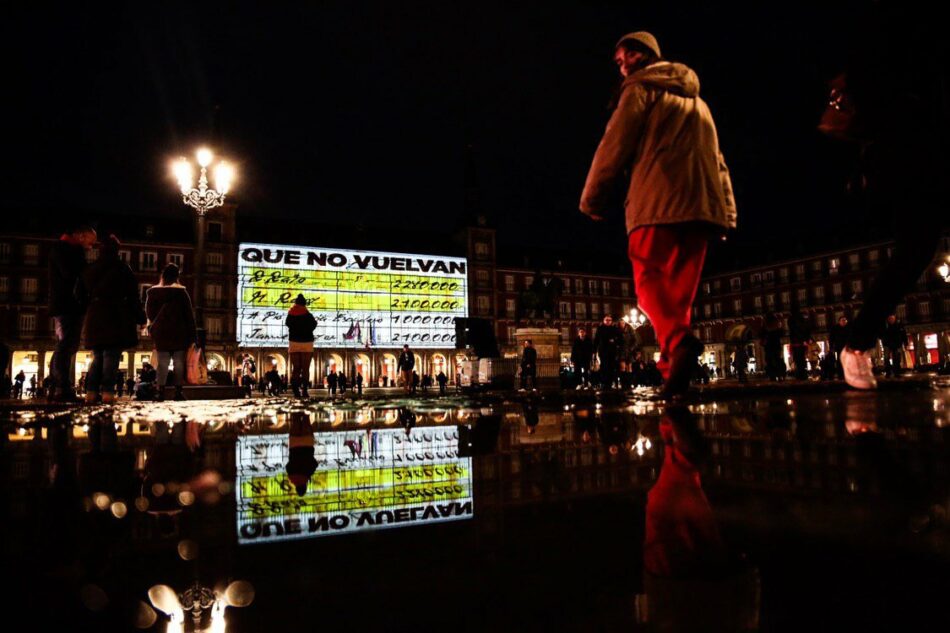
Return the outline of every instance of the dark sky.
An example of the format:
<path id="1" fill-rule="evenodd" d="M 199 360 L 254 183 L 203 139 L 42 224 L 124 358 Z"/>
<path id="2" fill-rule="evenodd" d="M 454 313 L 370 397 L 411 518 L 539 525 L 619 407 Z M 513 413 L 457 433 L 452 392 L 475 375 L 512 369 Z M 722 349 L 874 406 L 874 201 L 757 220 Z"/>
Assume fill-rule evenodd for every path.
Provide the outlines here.
<path id="1" fill-rule="evenodd" d="M 618 79 L 610 57 L 615 40 L 625 32 L 644 28 L 656 34 L 666 57 L 692 66 L 700 76 L 703 95 L 712 108 L 737 192 L 741 227 L 731 247 L 736 253 L 775 240 L 789 246 L 836 236 L 856 211 L 842 200 L 850 150 L 823 139 L 814 128 L 824 104 L 825 81 L 840 64 L 842 24 L 852 3 L 738 3 L 585 2 L 575 3 L 329 2 L 243 4 L 138 2 L 123 9 L 23 3 L 6 16 L 2 28 L 6 88 L 3 102 L 4 224 L 20 213 L 54 208 L 142 213 L 181 213 L 166 162 L 206 141 L 238 164 L 240 176 L 232 196 L 245 214 L 388 226 L 456 224 L 464 207 L 468 151 L 473 156 L 481 203 L 507 241 L 522 234 L 528 242 L 562 247 L 607 244 L 622 249 L 620 221 L 596 228 L 575 212 L 584 177 L 608 114 L 605 106 Z"/>

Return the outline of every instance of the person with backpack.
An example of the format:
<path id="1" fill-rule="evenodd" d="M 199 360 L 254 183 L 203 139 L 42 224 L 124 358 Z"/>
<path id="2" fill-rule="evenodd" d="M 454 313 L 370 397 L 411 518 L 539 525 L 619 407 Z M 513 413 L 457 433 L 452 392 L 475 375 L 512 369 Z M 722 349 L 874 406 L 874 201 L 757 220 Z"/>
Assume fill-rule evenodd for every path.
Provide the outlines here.
<path id="1" fill-rule="evenodd" d="M 84 269 L 77 283 L 75 291 L 77 300 L 85 309 L 82 337 L 85 347 L 93 351 L 93 359 L 88 371 L 85 384 L 85 403 L 91 404 L 101 401 L 104 405 L 115 402 L 116 395 L 117 371 L 123 351 L 135 347 L 138 342 L 138 327 L 146 323 L 146 315 L 142 307 L 137 281 L 130 267 L 119 256 L 120 243 L 114 235 L 110 235 L 102 245 L 98 260 Z M 181 366 L 176 363 L 176 374 Z"/>
<path id="2" fill-rule="evenodd" d="M 170 360 L 174 365 L 175 400 L 184 400 L 182 389 L 187 365 L 187 352 L 190 346 L 196 344 L 197 332 L 192 304 L 187 289 L 179 283 L 179 267 L 170 263 L 162 271 L 160 283 L 148 289 L 146 301 L 146 314 L 148 318 L 150 334 L 158 357 L 157 376 L 157 400 L 164 400 L 164 389 L 168 374 Z"/>
<path id="3" fill-rule="evenodd" d="M 303 294 L 298 294 L 285 320 L 285 324 L 289 333 L 289 347 L 288 351 L 291 365 L 291 384 L 295 397 L 307 397 L 309 367 L 313 356 L 314 334 L 317 324 L 315 318 L 306 308 L 306 300 Z"/>

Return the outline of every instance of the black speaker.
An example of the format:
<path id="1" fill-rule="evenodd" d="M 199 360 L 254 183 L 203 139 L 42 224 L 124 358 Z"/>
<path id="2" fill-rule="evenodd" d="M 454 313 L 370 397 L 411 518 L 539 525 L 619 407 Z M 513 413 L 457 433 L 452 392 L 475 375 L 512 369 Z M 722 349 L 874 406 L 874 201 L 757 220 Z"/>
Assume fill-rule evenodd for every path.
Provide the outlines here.
<path id="1" fill-rule="evenodd" d="M 455 322 L 456 332 L 456 349 L 472 349 L 478 358 L 498 358 L 500 354 L 491 321 L 487 319 L 475 318 L 457 318 Z"/>

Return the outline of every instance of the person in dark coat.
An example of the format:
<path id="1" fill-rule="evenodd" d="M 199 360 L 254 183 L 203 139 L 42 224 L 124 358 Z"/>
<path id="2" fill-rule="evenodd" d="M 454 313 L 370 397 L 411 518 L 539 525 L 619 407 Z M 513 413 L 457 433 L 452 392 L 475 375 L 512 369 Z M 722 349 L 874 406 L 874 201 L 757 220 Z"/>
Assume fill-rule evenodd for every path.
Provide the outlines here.
<path id="1" fill-rule="evenodd" d="M 446 390 L 447 378 L 444 372 L 440 371 L 436 377 L 436 380 L 439 386 L 440 395 L 446 395 Z"/>
<path id="2" fill-rule="evenodd" d="M 747 372 L 749 357 L 744 344 L 736 345 L 736 349 L 734 356 L 733 365 L 738 379 L 740 383 L 745 383 L 748 381 L 747 376 Z"/>
<path id="3" fill-rule="evenodd" d="M 95 403 L 100 399 L 107 404 L 115 401 L 116 374 L 123 350 L 136 347 L 138 340 L 137 328 L 147 322 L 139 295 L 137 281 L 129 265 L 119 258 L 119 240 L 111 234 L 102 244 L 99 259 L 84 270 L 77 283 L 75 291 L 78 302 L 86 307 L 82 336 L 85 347 L 92 350 L 93 358 L 86 377 L 85 388 L 85 403 Z M 176 363 L 176 374 L 181 366 Z"/>
<path id="4" fill-rule="evenodd" d="M 76 400 L 71 379 L 71 370 L 80 344 L 83 321 L 83 308 L 75 296 L 76 284 L 86 265 L 85 251 L 91 248 L 97 238 L 96 232 L 88 226 L 80 226 L 60 238 L 50 249 L 48 263 L 48 313 L 54 322 L 56 344 L 50 366 L 53 382 L 52 391 L 49 395 L 50 401 L 61 401 Z"/>
<path id="5" fill-rule="evenodd" d="M 604 315 L 603 323 L 598 328 L 594 338 L 594 345 L 600 361 L 600 380 L 604 389 L 612 389 L 617 370 L 618 354 L 622 341 L 622 335 L 618 328 L 614 325 L 612 315 Z"/>
<path id="6" fill-rule="evenodd" d="M 286 326 L 289 332 L 289 354 L 291 366 L 291 383 L 295 397 L 307 397 L 309 368 L 313 355 L 314 334 L 317 324 L 315 318 L 306 308 L 306 300 L 303 294 L 298 294 L 293 306 L 289 311 L 285 321 Z"/>
<path id="7" fill-rule="evenodd" d="M 344 394 L 347 388 L 347 380 L 346 376 L 342 370 L 339 370 L 337 377 L 337 384 L 341 395 Z"/>
<path id="8" fill-rule="evenodd" d="M 533 347 L 533 343 L 530 339 L 523 342 L 523 354 L 521 362 L 521 390 L 527 390 L 528 381 L 530 380 L 532 389 L 537 389 L 537 350 Z"/>
<path id="9" fill-rule="evenodd" d="M 785 331 L 780 321 L 773 312 L 766 316 L 765 326 L 760 336 L 765 351 L 766 371 L 769 379 L 775 381 L 784 380 L 787 370 L 782 353 L 782 339 L 785 335 Z"/>
<path id="10" fill-rule="evenodd" d="M 355 380 L 357 391 L 357 395 L 361 397 L 363 394 L 363 384 L 364 380 L 361 372 L 357 372 Z"/>
<path id="11" fill-rule="evenodd" d="M 168 373 L 170 359 L 174 364 L 175 399 L 183 399 L 182 389 L 187 363 L 187 352 L 190 346 L 196 343 L 196 325 L 191 301 L 187 289 L 179 283 L 179 268 L 173 264 L 168 264 L 162 272 L 160 283 L 148 289 L 146 303 L 146 313 L 150 324 L 149 329 L 158 358 L 157 371 L 158 375 L 157 390 L 159 399 L 163 398 L 164 388 Z"/>
<path id="12" fill-rule="evenodd" d="M 327 375 L 327 383 L 331 396 L 335 396 L 336 394 L 338 380 L 336 371 L 331 370 Z"/>
<path id="13" fill-rule="evenodd" d="M 593 344 L 587 336 L 585 328 L 579 328 L 577 338 L 573 341 L 571 356 L 571 361 L 574 368 L 578 388 L 590 386 L 590 366 L 593 355 Z"/>
<path id="14" fill-rule="evenodd" d="M 788 321 L 790 345 L 794 366 L 794 376 L 800 380 L 807 380 L 808 374 L 806 358 L 809 344 L 813 342 L 811 330 L 811 325 L 806 316 L 797 309 L 794 309 Z"/>
<path id="15" fill-rule="evenodd" d="M 885 376 L 892 377 L 901 372 L 903 351 L 907 341 L 907 334 L 903 325 L 897 321 L 896 315 L 888 315 L 881 337 L 882 344 L 884 348 Z"/>
<path id="16" fill-rule="evenodd" d="M 831 349 L 827 377 L 831 378 L 836 375 L 839 378 L 843 378 L 843 372 L 840 361 L 840 355 L 846 346 L 850 333 L 850 328 L 848 320 L 845 316 L 841 316 L 836 324 L 831 329 L 829 336 L 829 342 Z"/>
<path id="17" fill-rule="evenodd" d="M 400 354 L 397 365 L 407 393 L 413 393 L 414 391 L 412 380 L 415 363 L 415 358 L 408 345 L 404 345 L 403 350 Z"/>

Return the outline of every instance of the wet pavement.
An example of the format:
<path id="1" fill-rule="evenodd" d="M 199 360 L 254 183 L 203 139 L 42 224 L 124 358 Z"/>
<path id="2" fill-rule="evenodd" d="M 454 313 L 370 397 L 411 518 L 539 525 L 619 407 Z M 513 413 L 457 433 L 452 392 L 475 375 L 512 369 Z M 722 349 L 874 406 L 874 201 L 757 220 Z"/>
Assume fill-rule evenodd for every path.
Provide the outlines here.
<path id="1" fill-rule="evenodd" d="M 665 406 L 635 394 L 517 394 L 297 402 L 285 399 L 148 403 L 54 409 L 7 404 L 0 408 L 4 571 L 15 611 L 30 614 L 35 630 L 176 630 L 165 610 L 186 626 L 238 632 L 289 629 L 523 631 L 701 631 L 902 630 L 923 625 L 938 631 L 950 622 L 944 603 L 950 580 L 950 386 L 923 381 L 871 394 L 820 388 L 708 392 L 689 405 Z"/>

